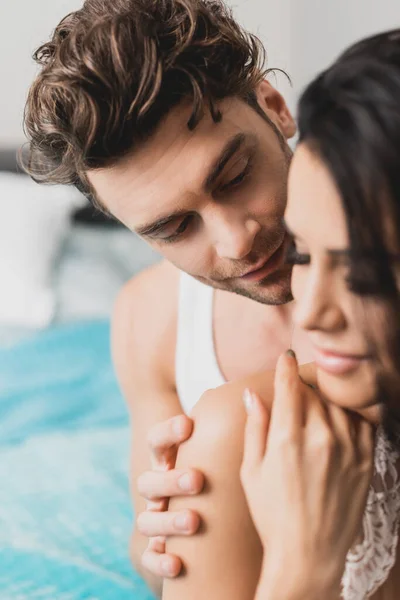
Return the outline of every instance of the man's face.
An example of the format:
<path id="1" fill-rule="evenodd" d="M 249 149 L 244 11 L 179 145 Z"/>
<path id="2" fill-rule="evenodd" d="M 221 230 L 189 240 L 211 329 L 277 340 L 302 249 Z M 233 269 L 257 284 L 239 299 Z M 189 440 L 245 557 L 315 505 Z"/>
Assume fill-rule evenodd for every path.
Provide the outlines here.
<path id="1" fill-rule="evenodd" d="M 268 122 L 251 107 L 237 98 L 221 102 L 222 121 L 217 124 L 206 114 L 194 131 L 188 131 L 187 123 L 192 107 L 181 105 L 172 110 L 148 142 L 119 162 L 116 166 L 88 172 L 88 177 L 100 200 L 112 214 L 129 228 L 141 236 L 175 266 L 210 286 L 239 294 L 267 304 L 280 304 L 290 300 L 290 268 L 284 264 L 285 252 L 288 241 L 281 223 L 286 205 L 287 181 L 290 153 Z"/>

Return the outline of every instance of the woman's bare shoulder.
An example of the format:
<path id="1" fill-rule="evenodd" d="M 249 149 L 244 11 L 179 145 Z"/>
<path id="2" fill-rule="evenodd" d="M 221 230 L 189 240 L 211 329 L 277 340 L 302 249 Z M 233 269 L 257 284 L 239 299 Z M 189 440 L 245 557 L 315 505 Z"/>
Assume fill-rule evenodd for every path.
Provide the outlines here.
<path id="1" fill-rule="evenodd" d="M 274 393 L 274 385 L 275 371 L 265 371 L 256 373 L 242 379 L 228 383 L 207 393 L 213 403 L 217 400 L 219 404 L 224 404 L 225 401 L 230 403 L 231 407 L 234 404 L 236 399 L 241 401 L 244 390 L 247 388 L 259 395 L 269 408 L 272 404 Z M 314 362 L 299 366 L 301 379 L 306 383 L 316 384 L 316 370 Z"/>

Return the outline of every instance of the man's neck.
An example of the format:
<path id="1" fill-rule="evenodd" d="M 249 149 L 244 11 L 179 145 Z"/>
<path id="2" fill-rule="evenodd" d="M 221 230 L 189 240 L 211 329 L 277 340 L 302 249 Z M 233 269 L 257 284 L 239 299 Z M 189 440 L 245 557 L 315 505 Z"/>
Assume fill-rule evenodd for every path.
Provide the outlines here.
<path id="1" fill-rule="evenodd" d="M 293 325 L 294 301 L 286 304 L 280 305 L 261 305 L 264 316 L 268 321 L 271 320 L 276 324 L 281 324 L 282 326 L 286 326 L 290 327 Z"/>
<path id="2" fill-rule="evenodd" d="M 265 322 L 266 328 L 273 324 L 273 328 L 292 329 L 293 325 L 294 302 L 292 301 L 288 303 L 279 305 L 272 305 L 260 303 L 244 297 L 236 296 L 236 300 L 242 305 L 244 310 L 250 310 L 252 315 L 254 315 L 261 324 Z"/>

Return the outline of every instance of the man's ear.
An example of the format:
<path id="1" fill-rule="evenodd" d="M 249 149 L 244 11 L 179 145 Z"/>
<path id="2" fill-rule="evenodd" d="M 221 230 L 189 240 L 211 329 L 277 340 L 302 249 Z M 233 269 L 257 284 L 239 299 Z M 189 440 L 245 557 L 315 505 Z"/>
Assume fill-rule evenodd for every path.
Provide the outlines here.
<path id="1" fill-rule="evenodd" d="M 258 104 L 267 115 L 276 125 L 286 139 L 292 138 L 296 133 L 297 128 L 294 120 L 289 110 L 283 97 L 267 80 L 263 80 L 258 86 L 256 92 Z"/>

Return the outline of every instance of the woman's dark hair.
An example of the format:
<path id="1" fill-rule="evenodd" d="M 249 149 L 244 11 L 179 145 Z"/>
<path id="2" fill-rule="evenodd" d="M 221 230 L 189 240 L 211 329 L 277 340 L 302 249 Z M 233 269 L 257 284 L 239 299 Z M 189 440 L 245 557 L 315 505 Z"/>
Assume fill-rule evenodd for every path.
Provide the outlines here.
<path id="1" fill-rule="evenodd" d="M 362 297 L 371 322 L 371 334 L 377 354 L 379 393 L 384 404 L 384 424 L 392 439 L 398 436 L 400 429 L 400 402 L 398 398 L 400 391 L 400 299 L 397 272 L 400 249 L 400 29 L 373 36 L 352 46 L 306 88 L 299 103 L 299 140 L 320 158 L 329 170 L 340 194 L 347 220 L 350 242 L 350 272 L 349 285 L 354 292 Z M 378 303 L 377 318 L 371 309 Z"/>

